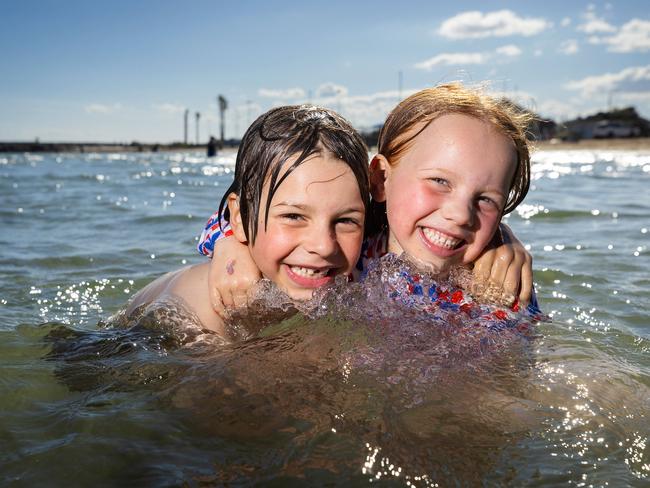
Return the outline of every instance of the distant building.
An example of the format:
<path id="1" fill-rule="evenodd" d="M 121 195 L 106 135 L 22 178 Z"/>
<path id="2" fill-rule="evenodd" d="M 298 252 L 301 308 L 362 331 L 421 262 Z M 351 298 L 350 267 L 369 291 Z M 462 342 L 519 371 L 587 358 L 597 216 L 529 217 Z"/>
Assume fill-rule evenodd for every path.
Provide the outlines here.
<path id="1" fill-rule="evenodd" d="M 563 140 L 574 140 L 600 138 L 621 137 L 646 137 L 650 136 L 650 121 L 640 117 L 633 107 L 629 107 L 622 109 L 617 109 L 607 112 L 602 112 L 582 118 L 582 117 L 565 122 L 558 134 Z"/>

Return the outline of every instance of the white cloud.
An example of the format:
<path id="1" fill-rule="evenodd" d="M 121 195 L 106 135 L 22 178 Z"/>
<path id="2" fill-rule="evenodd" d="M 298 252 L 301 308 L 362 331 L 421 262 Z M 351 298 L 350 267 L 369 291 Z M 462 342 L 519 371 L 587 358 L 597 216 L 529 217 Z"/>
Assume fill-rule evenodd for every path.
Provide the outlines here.
<path id="1" fill-rule="evenodd" d="M 265 98 L 274 98 L 284 100 L 297 99 L 301 98 L 305 98 L 305 91 L 301 88 L 295 87 L 283 90 L 271 89 L 262 88 L 258 90 L 258 96 Z"/>
<path id="2" fill-rule="evenodd" d="M 333 109 L 351 121 L 356 128 L 367 128 L 372 127 L 383 122 L 388 114 L 396 105 L 400 99 L 410 95 L 417 90 L 403 90 L 401 94 L 396 90 L 379 92 L 363 95 L 349 95 L 347 87 L 328 82 L 322 84 L 316 89 L 314 98 L 309 101 L 311 103 Z M 228 130 L 240 135 L 247 126 L 260 114 L 267 109 L 255 104 L 241 104 L 233 107 L 232 114 L 230 110 L 226 113 Z M 286 100 L 278 98 L 271 102 L 270 106 L 277 106 L 285 104 Z M 289 90 L 276 90 L 282 94 Z"/>
<path id="3" fill-rule="evenodd" d="M 602 37 L 592 36 L 588 41 L 594 44 L 603 44 L 608 45 L 608 51 L 613 52 L 625 53 L 634 52 L 644 52 L 650 50 L 650 21 L 636 19 L 632 19 L 621 27 L 617 33 L 608 37 Z"/>
<path id="4" fill-rule="evenodd" d="M 576 106 L 566 100 L 547 99 L 537 103 L 537 113 L 543 117 L 547 117 L 557 121 L 567 120 L 576 117 L 581 114 L 581 110 Z"/>
<path id="5" fill-rule="evenodd" d="M 573 39 L 568 39 L 570 40 L 563 41 L 560 46 L 558 50 L 561 53 L 567 55 L 571 55 L 575 54 L 579 52 L 579 46 L 577 40 Z"/>
<path id="6" fill-rule="evenodd" d="M 551 26 L 550 22 L 542 18 L 523 18 L 509 10 L 501 10 L 496 12 L 483 13 L 479 11 L 467 11 L 445 20 L 441 25 L 438 32 L 442 36 L 453 39 L 461 39 L 511 36 L 515 35 L 530 36 L 536 35 Z"/>
<path id="7" fill-rule="evenodd" d="M 487 60 L 487 56 L 482 53 L 444 53 L 435 56 L 424 61 L 415 64 L 415 68 L 422 69 L 429 71 L 433 69 L 434 67 L 442 65 L 456 65 L 479 64 L 484 64 Z"/>
<path id="8" fill-rule="evenodd" d="M 629 92 L 621 93 L 616 93 L 616 100 L 623 100 L 628 103 L 634 103 L 632 102 L 642 103 L 646 103 L 650 102 L 650 91 L 645 92 L 635 92 L 627 93 Z"/>
<path id="9" fill-rule="evenodd" d="M 345 86 L 334 84 L 336 83 L 329 82 L 321 84 L 317 89 L 316 92 L 317 97 L 321 97 L 325 98 L 346 96 L 348 94 L 348 90 Z"/>
<path id="10" fill-rule="evenodd" d="M 505 45 L 496 49 L 497 54 L 509 57 L 516 57 L 522 54 L 522 50 L 518 46 L 511 44 L 509 45 Z"/>
<path id="11" fill-rule="evenodd" d="M 391 90 L 362 95 L 346 95 L 339 97 L 328 97 L 314 99 L 313 103 L 331 108 L 350 120 L 355 127 L 360 128 L 368 128 L 383 123 L 387 115 L 396 105 L 400 99 L 409 96 L 418 90 L 403 90 L 401 94 L 396 90 Z"/>
<path id="12" fill-rule="evenodd" d="M 535 49 L 535 51 L 533 53 L 535 57 L 539 57 L 543 55 L 543 50 L 541 49 Z"/>
<path id="13" fill-rule="evenodd" d="M 163 103 L 159 104 L 153 104 L 153 108 L 161 112 L 168 114 L 175 114 L 185 112 L 183 111 L 187 108 L 181 105 L 172 103 Z"/>
<path id="14" fill-rule="evenodd" d="M 582 96 L 588 97 L 598 93 L 608 92 L 635 93 L 637 94 L 650 92 L 650 65 L 645 66 L 630 67 L 616 73 L 605 73 L 601 75 L 592 76 L 567 83 L 564 88 L 581 92 Z"/>
<path id="15" fill-rule="evenodd" d="M 84 108 L 87 113 L 94 113 L 107 114 L 114 113 L 122 109 L 122 103 L 117 103 L 110 105 L 97 103 L 93 103 L 85 106 Z"/>
<path id="16" fill-rule="evenodd" d="M 570 25 L 571 24 L 571 20 L 569 17 L 565 17 L 561 20 L 560 24 L 562 27 L 566 27 Z"/>
<path id="17" fill-rule="evenodd" d="M 512 44 L 499 47 L 492 53 L 488 52 L 462 53 L 442 53 L 426 60 L 415 64 L 414 68 L 430 71 L 437 66 L 468 65 L 484 64 L 495 58 L 503 61 L 503 57 L 510 58 L 515 58 L 522 54 L 522 50 L 515 45 Z"/>
<path id="18" fill-rule="evenodd" d="M 615 32 L 616 28 L 607 22 L 603 19 L 598 17 L 592 9 L 590 9 L 584 14 L 585 22 L 577 26 L 577 30 L 589 34 L 604 33 L 611 32 Z"/>

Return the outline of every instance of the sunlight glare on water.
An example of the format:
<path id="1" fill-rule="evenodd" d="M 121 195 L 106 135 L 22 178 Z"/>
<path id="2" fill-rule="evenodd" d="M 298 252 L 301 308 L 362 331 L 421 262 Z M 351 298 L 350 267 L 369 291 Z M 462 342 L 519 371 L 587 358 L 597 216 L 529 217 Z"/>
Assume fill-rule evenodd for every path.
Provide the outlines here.
<path id="1" fill-rule="evenodd" d="M 197 153 L 57 154 L 13 154 L 0 157 L 1 270 L 0 337 L 0 458 L 2 483 L 32 486 L 76 480 L 82 485 L 123 484 L 146 485 L 288 483 L 409 486 L 510 485 L 645 486 L 650 478 L 648 406 L 650 402 L 650 351 L 648 253 L 650 202 L 644 197 L 650 177 L 650 152 L 602 150 L 538 151 L 533 157 L 533 185 L 525 203 L 505 219 L 534 256 L 535 282 L 542 309 L 552 320 L 535 325 L 527 332 L 481 328 L 481 320 L 460 321 L 457 310 L 425 311 L 426 299 L 407 302 L 405 308 L 390 306 L 385 285 L 347 286 L 321 300 L 314 310 L 289 307 L 280 292 L 265 288 L 275 312 L 238 318 L 237 343 L 223 346 L 195 327 L 180 327 L 184 315 L 175 306 L 114 327 L 104 325 L 136 291 L 164 272 L 204 260 L 194 250 L 201 229 L 233 177 L 235 153 L 223 150 L 216 159 Z"/>

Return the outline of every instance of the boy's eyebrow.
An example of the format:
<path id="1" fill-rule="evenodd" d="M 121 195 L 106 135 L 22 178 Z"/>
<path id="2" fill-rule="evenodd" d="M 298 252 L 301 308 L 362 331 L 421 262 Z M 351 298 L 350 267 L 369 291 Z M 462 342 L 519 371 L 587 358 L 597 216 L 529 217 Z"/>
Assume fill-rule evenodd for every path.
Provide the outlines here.
<path id="1" fill-rule="evenodd" d="M 284 202 L 279 202 L 271 206 L 274 207 L 272 208 L 285 206 L 299 209 L 304 211 L 310 209 L 310 206 L 305 204 L 295 203 L 288 201 L 282 201 Z M 351 212 L 358 212 L 360 213 L 365 211 L 363 204 L 358 207 L 350 207 L 343 210 L 340 214 Z"/>
<path id="2" fill-rule="evenodd" d="M 308 208 L 308 206 L 303 204 L 290 202 L 291 201 L 282 201 L 284 202 L 279 202 L 271 206 L 274 206 L 272 207 L 287 206 L 297 208 L 304 210 Z"/>

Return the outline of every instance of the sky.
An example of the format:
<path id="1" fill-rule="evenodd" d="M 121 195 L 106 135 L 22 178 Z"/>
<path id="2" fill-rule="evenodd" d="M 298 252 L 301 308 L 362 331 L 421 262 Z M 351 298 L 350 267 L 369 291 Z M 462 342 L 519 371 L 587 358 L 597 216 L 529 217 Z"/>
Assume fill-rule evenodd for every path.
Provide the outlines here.
<path id="1" fill-rule="evenodd" d="M 132 1 L 0 0 L 0 141 L 172 142 L 184 140 L 183 115 L 189 110 L 189 142 L 196 142 L 197 130 L 200 143 L 219 132 L 218 95 L 226 97 L 226 138 L 239 137 L 256 117 L 273 106 L 311 102 L 338 110 L 360 130 L 380 125 L 399 100 L 419 89 L 454 80 L 483 87 L 497 95 L 505 94 L 541 116 L 561 121 L 617 107 L 634 106 L 643 117 L 650 118 L 650 8 L 647 1 L 588 2 L 574 1 L 381 1 L 205 1 Z"/>

